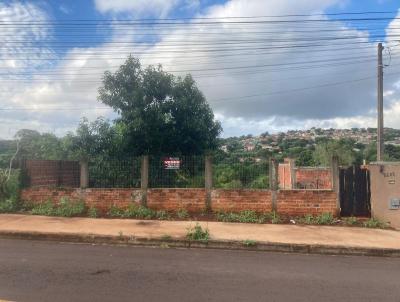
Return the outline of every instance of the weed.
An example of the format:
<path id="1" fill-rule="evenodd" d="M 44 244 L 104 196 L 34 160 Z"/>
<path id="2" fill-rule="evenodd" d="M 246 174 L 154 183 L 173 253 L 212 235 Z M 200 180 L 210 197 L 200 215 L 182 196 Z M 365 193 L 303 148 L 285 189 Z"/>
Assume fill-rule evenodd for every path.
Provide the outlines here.
<path id="1" fill-rule="evenodd" d="M 278 213 L 277 213 L 274 211 L 273 210 L 271 217 L 272 215 L 271 219 L 271 223 L 274 224 L 278 224 L 282 222 L 282 220 Z"/>
<path id="2" fill-rule="evenodd" d="M 52 201 L 50 200 L 46 201 L 46 202 L 34 205 L 31 211 L 32 214 L 35 215 L 41 215 L 50 216 L 54 214 L 54 206 Z"/>
<path id="3" fill-rule="evenodd" d="M 307 224 L 310 225 L 314 224 L 321 225 L 330 225 L 334 223 L 335 222 L 334 218 L 331 213 L 322 213 L 322 214 L 314 216 L 310 214 L 307 214 L 303 217 L 299 219 L 299 222 L 303 224 Z"/>
<path id="4" fill-rule="evenodd" d="M 244 210 L 246 211 L 241 211 L 238 216 L 238 221 L 242 223 L 257 223 L 259 220 L 258 216 L 256 212 L 251 210 Z"/>
<path id="5" fill-rule="evenodd" d="M 163 210 L 159 210 L 161 211 L 157 211 L 156 214 L 157 219 L 162 220 L 169 220 L 171 218 L 168 212 Z"/>
<path id="6" fill-rule="evenodd" d="M 329 225 L 334 223 L 334 219 L 331 213 L 323 213 L 314 217 L 315 221 L 315 224 L 322 225 Z"/>
<path id="7" fill-rule="evenodd" d="M 257 242 L 254 240 L 247 239 L 242 242 L 243 244 L 244 245 L 248 247 L 253 247 L 257 245 Z"/>
<path id="8" fill-rule="evenodd" d="M 314 216 L 310 214 L 306 214 L 305 216 L 299 219 L 299 222 L 305 224 L 314 224 Z"/>
<path id="9" fill-rule="evenodd" d="M 8 200 L 1 201 L 0 204 L 0 213 L 6 213 L 15 212 L 19 209 L 19 205 L 15 200 L 11 199 L 6 199 Z"/>
<path id="10" fill-rule="evenodd" d="M 96 207 L 92 207 L 88 209 L 88 216 L 91 218 L 95 218 L 99 217 L 99 211 Z"/>
<path id="11" fill-rule="evenodd" d="M 364 227 L 369 228 L 387 228 L 390 226 L 385 222 L 383 222 L 379 220 L 374 218 L 370 218 L 370 219 L 364 222 L 363 225 Z"/>
<path id="12" fill-rule="evenodd" d="M 357 218 L 352 216 L 353 217 L 346 217 L 342 218 L 342 219 L 344 223 L 344 224 L 349 225 L 356 225 L 358 224 L 358 220 Z"/>
<path id="13" fill-rule="evenodd" d="M 124 210 L 113 205 L 114 206 L 111 206 L 108 212 L 108 215 L 111 217 L 124 217 Z"/>
<path id="14" fill-rule="evenodd" d="M 120 231 L 118 233 L 119 238 L 122 239 L 123 237 L 123 233 L 124 232 Z"/>
<path id="15" fill-rule="evenodd" d="M 161 240 L 167 240 L 168 241 L 172 239 L 173 238 L 169 235 L 165 234 L 161 236 Z"/>
<path id="16" fill-rule="evenodd" d="M 69 217 L 82 215 L 86 210 L 85 202 L 81 201 L 71 201 L 66 197 L 62 197 L 58 206 L 54 208 L 53 212 L 52 214 L 56 216 Z"/>
<path id="17" fill-rule="evenodd" d="M 203 230 L 203 229 L 200 224 L 197 223 L 194 228 L 190 227 L 187 232 L 186 237 L 189 241 L 195 241 L 208 242 L 210 236 L 208 228 L 207 228 Z"/>
<path id="18" fill-rule="evenodd" d="M 187 219 L 189 216 L 188 211 L 185 209 L 179 209 L 176 213 L 177 217 L 180 219 Z"/>
<path id="19" fill-rule="evenodd" d="M 167 243 L 163 242 L 160 244 L 160 248 L 169 248 L 169 245 Z"/>
<path id="20" fill-rule="evenodd" d="M 137 218 L 146 219 L 150 219 L 156 216 L 156 212 L 150 209 L 143 206 L 139 206 L 137 209 Z"/>

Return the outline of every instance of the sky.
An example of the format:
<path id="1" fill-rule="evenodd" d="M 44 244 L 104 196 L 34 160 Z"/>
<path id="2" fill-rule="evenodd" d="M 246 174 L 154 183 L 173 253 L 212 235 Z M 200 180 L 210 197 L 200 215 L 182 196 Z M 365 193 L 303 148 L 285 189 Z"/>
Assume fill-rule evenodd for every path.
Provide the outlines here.
<path id="1" fill-rule="evenodd" d="M 318 127 L 329 128 L 376 127 L 376 50 L 378 41 L 384 43 L 384 96 L 385 126 L 400 128 L 400 2 L 396 0 L 141 0 L 100 0 L 4 1 L 0 2 L 0 124 L 0 138 L 12 138 L 19 129 L 25 128 L 62 135 L 75 130 L 82 116 L 92 120 L 102 115 L 112 120 L 117 116 L 97 99 L 97 92 L 104 70 L 115 71 L 130 54 L 139 58 L 144 66 L 151 64 L 162 64 L 165 70 L 179 76 L 191 73 L 210 104 L 216 117 L 222 124 L 224 137 Z"/>

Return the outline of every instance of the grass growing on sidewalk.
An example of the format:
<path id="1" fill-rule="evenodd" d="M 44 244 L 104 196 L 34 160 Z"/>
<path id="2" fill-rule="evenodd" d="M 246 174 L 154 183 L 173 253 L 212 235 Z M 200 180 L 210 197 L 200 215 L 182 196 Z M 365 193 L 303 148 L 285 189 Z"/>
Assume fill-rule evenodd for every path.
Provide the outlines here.
<path id="1" fill-rule="evenodd" d="M 192 241 L 208 242 L 210 236 L 208 228 L 203 229 L 200 224 L 196 223 L 197 224 L 193 227 L 190 227 L 187 231 L 186 238 L 187 240 Z"/>

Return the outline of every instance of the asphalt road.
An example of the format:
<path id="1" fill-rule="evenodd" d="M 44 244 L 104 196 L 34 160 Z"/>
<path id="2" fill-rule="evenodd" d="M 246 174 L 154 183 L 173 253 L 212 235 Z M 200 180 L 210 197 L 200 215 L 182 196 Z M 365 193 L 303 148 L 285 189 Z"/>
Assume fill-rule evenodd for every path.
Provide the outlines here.
<path id="1" fill-rule="evenodd" d="M 23 301 L 209 301 L 388 301 L 400 302 L 400 259 L 385 258 L 307 255 L 285 254 L 243 251 L 153 248 L 76 244 L 0 239 L 0 300 Z"/>

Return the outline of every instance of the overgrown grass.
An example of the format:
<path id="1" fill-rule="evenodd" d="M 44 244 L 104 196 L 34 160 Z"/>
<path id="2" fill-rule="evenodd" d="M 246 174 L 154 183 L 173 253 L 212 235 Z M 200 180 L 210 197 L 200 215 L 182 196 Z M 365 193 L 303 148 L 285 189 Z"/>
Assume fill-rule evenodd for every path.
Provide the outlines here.
<path id="1" fill-rule="evenodd" d="M 357 218 L 353 216 L 351 217 L 343 217 L 342 220 L 345 225 L 347 225 L 354 226 L 359 224 L 359 222 Z"/>
<path id="2" fill-rule="evenodd" d="M 389 224 L 385 222 L 383 222 L 379 220 L 374 218 L 370 218 L 370 219 L 364 222 L 363 225 L 364 227 L 369 228 L 382 228 L 382 229 L 390 227 L 389 226 Z"/>
<path id="3" fill-rule="evenodd" d="M 180 219 L 187 219 L 189 216 L 189 214 L 187 210 L 185 209 L 179 209 L 176 213 L 177 217 Z"/>
<path id="4" fill-rule="evenodd" d="M 187 230 L 186 239 L 190 241 L 195 241 L 208 242 L 210 236 L 208 228 L 204 229 L 202 228 L 200 224 L 196 223 L 196 224 L 193 228 L 191 227 Z"/>
<path id="5" fill-rule="evenodd" d="M 90 218 L 98 218 L 100 214 L 98 209 L 96 207 L 92 207 L 88 209 L 87 214 Z"/>
<path id="6" fill-rule="evenodd" d="M 257 241 L 248 239 L 247 239 L 242 242 L 244 246 L 249 247 L 253 247 L 257 245 Z"/>
<path id="7" fill-rule="evenodd" d="M 46 202 L 35 205 L 32 207 L 31 212 L 34 215 L 57 216 L 66 217 L 81 216 L 86 213 L 86 207 L 84 201 L 71 201 L 68 197 L 63 197 L 58 205 L 54 205 L 54 203 L 50 200 L 46 201 Z"/>
<path id="8" fill-rule="evenodd" d="M 268 223 L 266 222 L 275 223 L 280 223 L 281 219 L 279 215 L 275 212 L 258 213 L 254 211 L 250 210 L 247 210 L 236 213 L 237 212 L 220 212 L 216 213 L 216 217 L 218 221 L 227 222 L 253 223 Z"/>
<path id="9" fill-rule="evenodd" d="M 120 218 L 124 218 L 147 219 L 153 219 L 166 220 L 170 220 L 171 218 L 170 214 L 167 211 L 163 210 L 156 211 L 146 207 L 142 206 L 134 205 L 130 205 L 127 209 L 123 209 L 115 206 L 112 206 L 108 212 L 109 217 Z"/>
<path id="10" fill-rule="evenodd" d="M 0 180 L 1 184 L 0 193 L 0 213 L 16 212 L 21 209 L 21 204 L 19 198 L 20 189 L 21 185 L 21 175 L 19 170 L 12 170 L 10 175 L 10 179 L 6 182 L 6 175 L 0 170 L 0 177 L 5 178 Z"/>
<path id="11" fill-rule="evenodd" d="M 316 225 L 330 225 L 335 223 L 335 220 L 332 214 L 330 213 L 321 213 L 323 214 L 315 215 L 308 214 L 298 220 L 301 224 Z"/>

